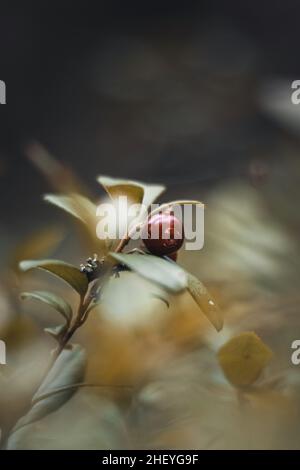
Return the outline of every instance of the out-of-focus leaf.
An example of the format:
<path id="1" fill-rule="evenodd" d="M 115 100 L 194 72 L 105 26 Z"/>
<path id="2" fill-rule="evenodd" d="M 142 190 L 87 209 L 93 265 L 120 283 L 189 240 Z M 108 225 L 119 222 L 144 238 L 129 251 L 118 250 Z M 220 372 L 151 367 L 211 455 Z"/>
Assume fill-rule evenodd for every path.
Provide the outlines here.
<path id="1" fill-rule="evenodd" d="M 230 339 L 226 344 L 222 346 L 218 353 L 218 360 L 227 379 L 235 386 L 247 386 L 253 384 L 258 378 L 261 373 L 272 357 L 272 352 L 254 332 L 244 332 Z"/>
<path id="2" fill-rule="evenodd" d="M 7 449 L 14 449 L 22 448 L 22 437 L 31 430 L 27 426 L 35 422 L 40 420 L 49 414 L 55 411 L 65 404 L 73 395 L 76 391 L 76 384 L 81 383 L 84 377 L 86 362 L 86 354 L 83 348 L 78 345 L 72 345 L 72 348 L 63 350 L 40 387 L 32 399 L 33 405 L 29 412 L 18 421 L 8 440 Z M 59 393 L 55 393 L 56 390 L 63 387 L 67 387 Z M 73 385 L 74 387 L 66 388 Z"/>
<path id="3" fill-rule="evenodd" d="M 147 207 L 165 190 L 165 186 L 161 185 L 150 185 L 137 181 L 133 181 L 122 179 L 117 179 L 109 177 L 103 176 L 99 176 L 97 179 L 100 184 L 101 184 L 112 199 L 115 199 L 120 196 L 127 196 L 132 203 L 143 203 Z"/>
<path id="4" fill-rule="evenodd" d="M 46 255 L 56 248 L 62 240 L 64 236 L 64 233 L 62 229 L 57 227 L 48 227 L 37 231 L 28 236 L 28 237 L 16 246 L 13 253 L 12 262 L 13 267 L 17 268 L 19 263 L 23 259 L 29 259 L 41 257 Z"/>
<path id="5" fill-rule="evenodd" d="M 188 290 L 193 298 L 200 308 L 204 314 L 216 329 L 218 331 L 222 330 L 223 324 L 223 317 L 221 312 L 219 308 L 215 302 L 202 282 L 193 275 L 189 273 L 187 274 L 188 280 Z"/>
<path id="6" fill-rule="evenodd" d="M 89 192 L 81 180 L 75 174 L 71 168 L 66 166 L 65 164 L 58 160 L 52 155 L 38 142 L 32 142 L 25 148 L 25 152 L 28 158 L 38 171 L 40 171 L 54 189 L 55 191 L 62 192 L 81 192 L 79 193 L 89 194 Z"/>
<path id="7" fill-rule="evenodd" d="M 21 293 L 21 298 L 24 300 L 29 299 L 33 299 L 38 300 L 47 304 L 53 307 L 65 318 L 67 323 L 70 323 L 72 316 L 72 311 L 71 307 L 64 299 L 57 295 L 49 292 L 43 291 L 35 291 L 31 292 L 25 292 Z"/>
<path id="8" fill-rule="evenodd" d="M 187 276 L 184 270 L 174 263 L 169 262 L 158 257 L 150 255 L 132 254 L 111 253 L 111 256 L 120 263 L 124 264 L 144 278 L 160 286 L 167 290 L 175 293 L 184 290 L 187 286 Z"/>
<path id="9" fill-rule="evenodd" d="M 44 328 L 44 331 L 57 341 L 58 341 L 66 330 L 66 325 L 57 325 L 59 326 Z"/>
<path id="10" fill-rule="evenodd" d="M 88 286 L 88 281 L 85 275 L 76 267 L 72 265 L 59 260 L 46 259 L 48 260 L 28 260 L 20 262 L 20 269 L 23 271 L 27 271 L 31 269 L 36 268 L 42 269 L 48 271 L 57 276 L 65 281 L 71 286 L 82 296 L 84 296 L 87 290 Z"/>

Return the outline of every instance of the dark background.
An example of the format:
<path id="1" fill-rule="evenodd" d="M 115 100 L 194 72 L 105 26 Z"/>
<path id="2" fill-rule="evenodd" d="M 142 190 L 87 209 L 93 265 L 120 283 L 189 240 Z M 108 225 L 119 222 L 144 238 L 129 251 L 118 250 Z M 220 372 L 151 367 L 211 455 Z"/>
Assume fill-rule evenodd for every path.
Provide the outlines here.
<path id="1" fill-rule="evenodd" d="M 0 107 L 0 179 L 1 189 L 0 208 L 2 225 L 27 231 L 28 226 L 49 217 L 49 211 L 45 214 L 40 195 L 49 189 L 42 177 L 26 158 L 24 148 L 31 140 L 39 141 L 58 159 L 69 165 L 96 191 L 95 177 L 100 173 L 166 183 L 184 195 L 194 183 L 204 195 L 206 188 L 232 176 L 246 177 L 252 159 L 267 160 L 278 157 L 278 142 L 286 138 L 285 133 L 261 111 L 257 98 L 261 86 L 271 77 L 300 78 L 300 64 L 298 56 L 300 4 L 296 1 L 265 1 L 129 2 L 100 0 L 96 2 L 1 2 L 0 29 L 0 77 L 7 84 L 7 104 Z"/>

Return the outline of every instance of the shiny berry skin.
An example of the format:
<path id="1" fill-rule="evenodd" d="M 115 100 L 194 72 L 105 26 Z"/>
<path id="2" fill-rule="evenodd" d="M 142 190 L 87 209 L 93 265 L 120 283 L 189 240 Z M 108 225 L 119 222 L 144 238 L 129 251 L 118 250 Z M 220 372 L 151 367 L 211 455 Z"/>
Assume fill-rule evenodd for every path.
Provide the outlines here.
<path id="1" fill-rule="evenodd" d="M 171 213 L 160 213 L 149 218 L 142 230 L 142 238 L 147 249 L 153 254 L 159 256 L 168 255 L 175 252 L 181 248 L 184 240 L 184 234 L 182 222 Z"/>

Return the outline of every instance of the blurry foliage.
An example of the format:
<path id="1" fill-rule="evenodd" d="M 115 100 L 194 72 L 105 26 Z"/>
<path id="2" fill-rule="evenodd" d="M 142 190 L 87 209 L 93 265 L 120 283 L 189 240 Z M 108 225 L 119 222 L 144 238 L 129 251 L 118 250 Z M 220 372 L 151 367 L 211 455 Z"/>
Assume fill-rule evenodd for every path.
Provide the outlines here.
<path id="1" fill-rule="evenodd" d="M 73 345 L 69 342 L 78 329 L 85 323 L 91 311 L 97 311 L 103 299 L 109 306 L 109 297 L 119 300 L 119 305 L 129 305 L 129 310 L 134 310 L 138 292 L 134 284 L 132 294 L 125 300 L 115 287 L 109 291 L 106 286 L 110 277 L 119 276 L 124 269 L 135 273 L 148 282 L 140 298 L 140 309 L 144 310 L 146 303 L 159 303 L 168 309 L 170 305 L 170 293 L 174 296 L 185 290 L 189 290 L 199 306 L 218 331 L 222 328 L 222 322 L 217 307 L 204 287 L 195 277 L 187 273 L 175 263 L 144 252 L 134 253 L 129 251 L 122 253 L 130 242 L 132 230 L 146 222 L 148 215 L 141 212 L 130 224 L 128 232 L 124 233 L 122 239 L 117 241 L 113 252 L 109 252 L 110 242 L 96 239 L 96 205 L 87 198 L 75 193 L 56 195 L 47 195 L 45 199 L 73 216 L 83 224 L 84 228 L 93 238 L 93 247 L 97 246 L 100 259 L 95 255 L 94 259 L 89 258 L 86 265 L 82 265 L 81 269 L 68 263 L 53 259 L 37 260 L 24 260 L 20 262 L 20 267 L 23 272 L 36 268 L 49 272 L 69 284 L 79 295 L 79 300 L 74 308 L 62 297 L 44 290 L 27 291 L 21 294 L 22 299 L 37 300 L 43 304 L 52 307 L 64 317 L 64 324 L 44 329 L 57 343 L 48 371 L 42 384 L 34 395 L 28 412 L 20 418 L 10 433 L 7 442 L 7 448 L 22 448 L 35 421 L 39 421 L 63 406 L 72 396 L 78 387 L 94 387 L 135 388 L 142 375 L 145 381 L 154 364 L 152 358 L 150 364 L 142 363 L 130 382 L 129 371 L 124 368 L 124 383 L 120 385 L 111 382 L 108 376 L 102 373 L 100 382 L 91 384 L 83 382 L 85 368 L 84 351 L 81 347 Z M 146 185 L 139 182 L 120 180 L 101 176 L 99 180 L 113 201 L 126 194 L 132 202 L 150 205 L 165 187 Z M 145 332 L 146 343 L 158 334 L 160 327 L 158 321 L 151 334 Z M 160 206 L 160 211 L 173 206 L 187 201 L 174 201 Z M 109 374 L 114 366 L 110 362 L 109 354 L 102 354 L 102 360 L 109 364 Z M 121 275 L 119 283 L 124 284 L 126 296 L 129 291 L 129 285 Z M 143 327 L 137 325 L 136 336 L 143 338 Z M 116 334 L 112 323 L 110 332 Z M 124 349 L 128 347 L 125 334 Z M 198 204 L 198 201 L 190 201 L 191 204 Z M 119 310 L 116 303 L 113 308 Z M 46 242 L 43 248 L 48 249 Z M 123 349 L 119 354 L 124 355 Z M 125 332 L 121 332 L 121 339 Z"/>
<path id="2" fill-rule="evenodd" d="M 19 358 L 15 373 L 30 362 L 36 366 L 25 382 L 23 374 L 18 376 L 19 394 L 9 392 L 16 380 L 12 369 L 0 376 L 2 383 L 0 397 L 2 418 L 3 444 L 8 448 L 204 448 L 261 448 L 298 447 L 293 434 L 299 414 L 297 395 L 299 381 L 282 356 L 283 351 L 289 350 L 289 328 L 296 324 L 294 313 L 298 297 L 294 282 L 297 269 L 293 231 L 287 231 L 278 216 L 276 223 L 269 210 L 271 203 L 269 182 L 263 193 L 246 184 L 233 182 L 228 185 L 221 186 L 208 197 L 206 215 L 206 244 L 198 259 L 193 252 L 181 252 L 179 261 L 208 283 L 210 294 L 202 282 L 178 265 L 148 254 L 129 253 L 128 240 L 122 246 L 126 253 L 115 253 L 120 241 L 105 245 L 95 237 L 96 216 L 88 208 L 95 203 L 73 191 L 63 194 L 47 196 L 47 200 L 72 215 L 81 232 L 90 234 L 82 246 L 89 255 L 97 245 L 103 268 L 103 275 L 91 281 L 74 265 L 53 259 L 22 261 L 20 265 L 23 271 L 30 271 L 34 268 L 50 272 L 74 288 L 74 295 L 61 285 L 58 295 L 47 291 L 50 281 L 36 278 L 19 279 L 21 291 L 25 287 L 23 298 L 38 300 L 28 313 L 39 312 L 33 316 L 59 344 L 45 377 L 52 339 L 46 340 L 25 316 L 19 327 L 21 336 L 34 339 L 30 347 L 23 343 L 25 355 Z M 100 177 L 100 181 L 112 199 L 128 191 L 134 200 L 152 200 L 160 194 L 162 188 L 153 189 L 138 182 Z M 73 326 L 81 346 L 69 344 L 68 333 Z M 49 305 L 62 315 L 63 322 L 60 326 L 50 313 Z M 251 330 L 255 330 L 274 350 L 274 360 L 269 363 L 272 355 L 270 348 Z M 116 275 L 115 268 L 121 265 L 127 267 Z M 92 291 L 94 299 L 87 305 L 86 300 Z M 13 414 L 14 402 L 19 403 Z M 207 318 L 216 329 L 211 329 Z"/>

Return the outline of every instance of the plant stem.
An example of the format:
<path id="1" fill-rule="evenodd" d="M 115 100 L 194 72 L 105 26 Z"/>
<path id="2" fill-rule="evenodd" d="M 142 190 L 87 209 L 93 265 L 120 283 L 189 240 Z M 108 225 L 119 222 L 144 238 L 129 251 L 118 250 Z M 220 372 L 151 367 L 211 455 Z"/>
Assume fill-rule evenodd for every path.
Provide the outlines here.
<path id="1" fill-rule="evenodd" d="M 91 297 L 90 292 L 85 301 L 83 297 L 80 298 L 80 300 L 76 316 L 73 324 L 67 331 L 60 342 L 60 343 L 56 349 L 53 353 L 52 359 L 49 367 L 46 374 L 47 375 L 57 359 L 60 354 L 65 348 L 67 344 L 74 334 L 78 328 L 82 325 L 83 321 L 82 321 L 85 314 L 92 300 L 92 295 Z"/>

